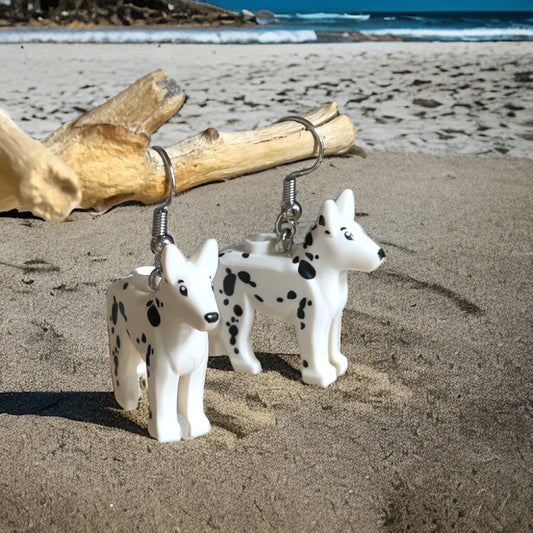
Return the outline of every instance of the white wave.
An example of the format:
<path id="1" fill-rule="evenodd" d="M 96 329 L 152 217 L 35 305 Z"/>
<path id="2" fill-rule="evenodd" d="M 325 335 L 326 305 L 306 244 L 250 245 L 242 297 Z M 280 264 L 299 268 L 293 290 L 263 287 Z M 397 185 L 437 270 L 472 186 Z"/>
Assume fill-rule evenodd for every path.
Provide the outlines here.
<path id="1" fill-rule="evenodd" d="M 370 19 L 371 15 L 369 14 L 358 14 L 336 13 L 318 12 L 320 13 L 307 13 L 285 14 L 275 14 L 276 18 L 283 19 L 297 19 L 318 21 L 321 20 L 355 20 L 366 21 Z"/>
<path id="2" fill-rule="evenodd" d="M 317 40 L 317 36 L 314 30 L 292 30 L 246 29 L 240 30 L 226 29 L 222 30 L 212 29 L 167 29 L 148 30 L 138 29 L 114 29 L 108 30 L 92 29 L 88 30 L 56 29 L 28 29 L 18 30 L 0 30 L 0 44 L 21 43 L 111 43 L 119 44 L 134 43 L 194 43 L 217 44 L 254 44 L 297 43 L 312 42 Z"/>
<path id="3" fill-rule="evenodd" d="M 501 40 L 517 39 L 526 40 L 533 40 L 533 29 L 529 28 L 515 28 L 506 27 L 502 28 L 477 28 L 455 29 L 441 29 L 437 28 L 429 29 L 414 29 L 396 28 L 369 30 L 362 30 L 361 33 L 380 35 L 394 35 L 399 37 L 426 40 L 443 40 L 466 41 Z"/>

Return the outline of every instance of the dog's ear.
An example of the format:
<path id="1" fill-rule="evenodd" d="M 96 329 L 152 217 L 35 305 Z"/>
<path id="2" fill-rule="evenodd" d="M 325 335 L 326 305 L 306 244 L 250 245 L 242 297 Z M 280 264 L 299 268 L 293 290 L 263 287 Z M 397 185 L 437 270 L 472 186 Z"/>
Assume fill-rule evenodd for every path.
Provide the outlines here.
<path id="1" fill-rule="evenodd" d="M 175 284 L 179 278 L 180 272 L 185 268 L 186 259 L 178 248 L 174 244 L 169 244 L 164 246 L 161 258 L 162 273 L 164 278 L 171 284 Z"/>
<path id="2" fill-rule="evenodd" d="M 196 266 L 201 266 L 207 269 L 208 273 L 212 278 L 215 276 L 218 265 L 218 247 L 216 239 L 208 239 L 196 253 L 191 257 L 190 261 Z"/>
<path id="3" fill-rule="evenodd" d="M 336 204 L 340 212 L 344 218 L 348 218 L 352 221 L 355 217 L 355 199 L 353 191 L 350 189 L 345 189 L 339 196 L 336 201 Z"/>
<path id="4" fill-rule="evenodd" d="M 341 223 L 341 214 L 337 205 L 334 200 L 327 200 L 324 204 L 320 212 L 317 223 L 318 228 L 324 228 L 326 235 L 333 236 L 342 224 Z"/>

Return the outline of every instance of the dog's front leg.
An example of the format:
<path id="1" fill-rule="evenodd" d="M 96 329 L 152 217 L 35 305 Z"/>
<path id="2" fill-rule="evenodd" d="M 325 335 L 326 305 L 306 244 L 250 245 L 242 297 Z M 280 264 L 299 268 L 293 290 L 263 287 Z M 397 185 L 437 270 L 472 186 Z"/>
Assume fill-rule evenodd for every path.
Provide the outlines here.
<path id="1" fill-rule="evenodd" d="M 189 374 L 180 376 L 178 398 L 178 414 L 185 418 L 187 427 L 182 428 L 183 438 L 193 438 L 209 433 L 211 426 L 204 412 L 204 389 L 207 363 L 208 359 L 207 350 L 206 346 L 204 359 L 197 368 Z"/>
<path id="2" fill-rule="evenodd" d="M 331 326 L 329 336 L 329 359 L 331 364 L 335 366 L 337 372 L 337 376 L 341 376 L 346 372 L 348 365 L 348 360 L 345 355 L 342 354 L 340 348 L 342 321 L 342 309 L 338 314 L 334 316 Z"/>
<path id="3" fill-rule="evenodd" d="M 306 322 L 305 327 L 297 330 L 297 335 L 302 365 L 302 380 L 306 383 L 319 385 L 325 387 L 334 382 L 337 378 L 337 370 L 329 361 L 329 335 L 331 324 L 329 317 L 317 316 L 314 312 Z"/>
<path id="4" fill-rule="evenodd" d="M 151 436 L 161 442 L 168 442 L 179 441 L 182 436 L 180 427 L 177 416 L 177 400 L 179 376 L 173 371 L 170 365 L 166 354 L 156 352 L 151 358 L 148 377 L 148 398 L 150 413 L 150 419 L 148 425 L 148 431 Z"/>

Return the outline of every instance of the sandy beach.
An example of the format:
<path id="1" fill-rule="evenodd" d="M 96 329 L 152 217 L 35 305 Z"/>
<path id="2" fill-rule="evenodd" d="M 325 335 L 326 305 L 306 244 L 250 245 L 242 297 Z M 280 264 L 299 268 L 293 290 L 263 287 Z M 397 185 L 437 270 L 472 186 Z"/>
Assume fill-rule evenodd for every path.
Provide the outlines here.
<path id="1" fill-rule="evenodd" d="M 149 246 L 152 215 L 151 206 L 125 205 L 99 216 L 79 211 L 60 224 L 21 216 L 1 216 L 0 353 L 0 531 L 277 531 L 281 532 L 530 531 L 533 526 L 531 386 L 533 337 L 531 313 L 533 190 L 532 43 L 371 43 L 267 46 L 125 45 L 1 45 L 0 105 L 25 131 L 38 138 L 122 90 L 142 75 L 161 67 L 178 80 L 189 97 L 184 107 L 152 140 L 167 146 L 210 126 L 229 131 L 266 125 L 285 115 L 305 113 L 335 99 L 359 128 L 356 143 L 368 156 L 327 158 L 317 172 L 298 183 L 305 221 L 311 222 L 324 201 L 351 187 L 356 195 L 358 220 L 387 253 L 387 262 L 373 274 L 350 273 L 341 345 L 349 361 L 348 372 L 326 390 L 301 382 L 294 330 L 260 315 L 252 338 L 264 371 L 256 376 L 234 373 L 226 357 L 209 360 L 204 407 L 213 427 L 208 436 L 166 445 L 147 437 L 147 400 L 134 412 L 121 411 L 113 400 L 105 320 L 105 293 L 110 279 L 153 261 Z M 175 199 L 170 214 L 170 231 L 185 254 L 192 254 L 205 239 L 215 237 L 222 248 L 252 233 L 271 230 L 278 212 L 283 177 L 301 163 L 191 190 Z"/>

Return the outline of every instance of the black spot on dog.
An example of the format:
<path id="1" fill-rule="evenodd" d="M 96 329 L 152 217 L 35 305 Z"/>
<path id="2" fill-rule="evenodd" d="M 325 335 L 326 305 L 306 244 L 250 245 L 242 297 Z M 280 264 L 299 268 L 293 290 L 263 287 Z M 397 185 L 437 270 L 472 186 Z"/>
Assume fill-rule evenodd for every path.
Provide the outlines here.
<path id="1" fill-rule="evenodd" d="M 120 350 L 121 345 L 121 341 L 120 336 L 117 335 L 116 340 L 116 344 L 118 349 L 119 348 Z"/>
<path id="2" fill-rule="evenodd" d="M 228 305 L 229 303 L 229 299 L 224 299 L 223 302 L 224 305 Z"/>
<path id="3" fill-rule="evenodd" d="M 113 297 L 113 302 L 112 306 L 111 319 L 114 325 L 118 324 L 117 323 L 118 315 L 118 304 L 115 297 Z"/>
<path id="4" fill-rule="evenodd" d="M 315 255 L 315 259 L 318 260 L 319 259 L 319 255 L 317 255 L 319 254 Z"/>
<path id="5" fill-rule="evenodd" d="M 294 291 L 290 290 L 287 294 L 287 298 L 293 300 L 291 299 L 296 299 L 297 295 Z"/>
<path id="6" fill-rule="evenodd" d="M 308 367 L 308 362 L 305 360 L 303 360 L 302 363 L 303 367 L 306 368 Z"/>
<path id="7" fill-rule="evenodd" d="M 114 334 L 115 333 L 115 329 L 113 326 L 111 329 L 111 333 Z"/>
<path id="8" fill-rule="evenodd" d="M 309 253 L 307 253 L 305 254 L 310 261 L 312 261 L 314 258 L 313 254 Z"/>
<path id="9" fill-rule="evenodd" d="M 235 305 L 233 310 L 234 310 L 235 315 L 240 316 L 242 316 L 243 312 L 243 310 L 240 305 Z"/>
<path id="10" fill-rule="evenodd" d="M 156 306 L 152 305 L 153 306 L 150 306 L 147 312 L 147 316 L 150 323 L 153 327 L 157 327 L 159 326 L 161 322 L 161 318 Z"/>
<path id="11" fill-rule="evenodd" d="M 248 284 L 252 287 L 256 287 L 256 283 L 255 282 L 251 280 L 251 277 L 249 273 L 245 271 L 241 271 L 237 274 L 239 278 L 243 283 Z"/>
<path id="12" fill-rule="evenodd" d="M 147 348 L 146 355 L 146 364 L 149 368 L 150 364 L 150 360 L 152 352 L 152 348 L 150 344 L 149 344 Z"/>
<path id="13" fill-rule="evenodd" d="M 253 296 L 260 302 L 264 302 L 263 298 L 260 296 L 256 294 L 256 295 Z"/>
<path id="14" fill-rule="evenodd" d="M 141 337 L 142 343 L 146 343 L 146 341 L 147 339 L 145 334 L 143 332 Z"/>
<path id="15" fill-rule="evenodd" d="M 309 246 L 311 246 L 313 243 L 313 237 L 311 231 L 310 231 L 305 235 L 304 245 Z"/>
<path id="16" fill-rule="evenodd" d="M 248 284 L 250 283 L 251 277 L 249 273 L 245 271 L 240 271 L 238 274 L 239 279 L 243 282 L 243 283 Z"/>
<path id="17" fill-rule="evenodd" d="M 148 302 L 147 300 L 146 306 L 149 307 L 153 305 L 153 300 L 149 300 Z"/>
<path id="18" fill-rule="evenodd" d="M 221 257 L 225 255 L 225 252 L 219 252 L 218 257 Z"/>
<path id="19" fill-rule="evenodd" d="M 278 297 L 276 300 L 276 301 L 281 303 L 282 301 L 283 303 L 283 299 L 282 297 Z"/>
<path id="20" fill-rule="evenodd" d="M 128 282 L 125 282 L 123 286 L 123 290 L 126 290 L 128 288 L 129 284 Z"/>
<path id="21" fill-rule="evenodd" d="M 326 224 L 325 219 L 323 215 L 320 215 L 318 220 L 318 224 L 322 226 L 325 226 Z"/>
<path id="22" fill-rule="evenodd" d="M 238 348 L 234 348 L 234 352 L 235 354 L 239 354 L 239 349 Z"/>
<path id="23" fill-rule="evenodd" d="M 312 279 L 316 276 L 316 272 L 314 268 L 311 264 L 304 260 L 302 260 L 299 265 L 298 269 L 298 273 L 305 279 Z"/>
<path id="24" fill-rule="evenodd" d="M 300 328 L 302 331 L 305 327 L 305 324 L 306 323 L 302 322 L 300 324 Z"/>
<path id="25" fill-rule="evenodd" d="M 236 279 L 236 275 L 232 273 L 230 269 L 226 269 L 227 274 L 224 278 L 223 283 L 223 290 L 226 295 L 231 296 L 233 295 L 235 287 Z"/>
<path id="26" fill-rule="evenodd" d="M 325 234 L 330 235 L 330 231 L 328 229 L 327 231 L 326 229 Z"/>
<path id="27" fill-rule="evenodd" d="M 297 312 L 297 317 L 300 319 L 304 319 L 305 317 L 305 308 L 307 303 L 307 299 L 305 297 L 300 300 L 299 305 Z"/>
<path id="28" fill-rule="evenodd" d="M 119 310 L 125 321 L 127 322 L 127 316 L 126 316 L 124 304 L 121 301 L 119 304 Z"/>
<path id="29" fill-rule="evenodd" d="M 299 257 L 297 256 L 293 258 L 292 263 L 296 264 L 297 263 L 299 262 Z"/>
<path id="30" fill-rule="evenodd" d="M 160 302 L 158 298 L 155 299 L 157 307 L 159 308 L 160 306 Z"/>
<path id="31" fill-rule="evenodd" d="M 235 325 L 231 325 L 228 330 L 230 335 L 231 335 L 230 342 L 231 345 L 235 345 L 236 343 L 236 338 L 238 334 L 239 331 L 237 326 Z"/>
<path id="32" fill-rule="evenodd" d="M 248 258 L 250 255 L 251 254 L 244 252 L 246 253 L 242 253 L 242 257 L 244 258 Z"/>
<path id="33" fill-rule="evenodd" d="M 119 362 L 118 357 L 116 354 L 114 357 L 115 372 L 115 376 L 118 376 L 118 368 Z"/>

